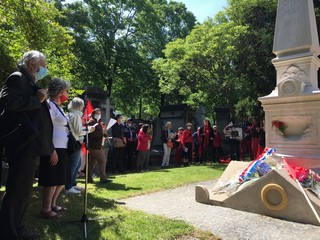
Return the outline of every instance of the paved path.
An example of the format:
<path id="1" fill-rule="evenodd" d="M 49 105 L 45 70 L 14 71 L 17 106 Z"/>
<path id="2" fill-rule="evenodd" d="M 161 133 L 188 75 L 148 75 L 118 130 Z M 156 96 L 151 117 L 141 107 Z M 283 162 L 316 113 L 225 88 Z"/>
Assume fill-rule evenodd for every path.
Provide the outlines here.
<path id="1" fill-rule="evenodd" d="M 128 208 L 142 211 L 153 214 L 160 215 L 173 219 L 184 220 L 190 224 L 200 229 L 209 231 L 224 240 L 290 240 L 294 239 L 313 240 L 320 240 L 320 227 L 316 226 L 285 221 L 261 215 L 215 206 L 202 204 L 195 201 L 195 185 L 203 185 L 210 189 L 214 187 L 214 181 L 209 181 L 189 185 L 173 189 L 135 197 L 122 200 Z"/>

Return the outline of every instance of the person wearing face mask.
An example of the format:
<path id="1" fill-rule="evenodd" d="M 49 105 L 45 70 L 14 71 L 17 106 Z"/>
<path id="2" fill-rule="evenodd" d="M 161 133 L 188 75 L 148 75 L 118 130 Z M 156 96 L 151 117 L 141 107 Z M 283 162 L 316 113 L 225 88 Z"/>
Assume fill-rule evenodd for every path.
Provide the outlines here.
<path id="1" fill-rule="evenodd" d="M 59 212 L 67 209 L 57 205 L 57 200 L 62 189 L 63 189 L 69 178 L 69 156 L 67 151 L 68 137 L 69 132 L 68 125 L 68 118 L 62 108 L 62 104 L 66 102 L 68 98 L 68 90 L 70 87 L 70 83 L 64 80 L 57 78 L 53 78 L 50 82 L 48 88 L 48 93 L 49 97 L 48 102 L 51 117 L 53 125 L 53 135 L 52 139 L 55 149 L 53 154 L 40 157 L 39 172 L 39 186 L 43 186 L 42 208 L 41 206 L 40 217 L 46 219 L 55 219 L 59 217 Z"/>
<path id="2" fill-rule="evenodd" d="M 88 178 L 88 182 L 93 184 L 93 176 L 94 168 L 98 162 L 99 171 L 100 183 L 108 183 L 112 180 L 107 179 L 106 170 L 106 166 L 107 160 L 103 150 L 102 145 L 103 137 L 107 135 L 107 131 L 104 125 L 102 125 L 101 118 L 101 111 L 99 108 L 95 108 L 93 112 L 91 113 L 91 117 L 88 124 L 90 126 L 90 132 L 88 135 L 89 140 L 88 144 L 89 151 L 89 155 Z"/>
<path id="3" fill-rule="evenodd" d="M 83 114 L 84 102 L 81 98 L 77 97 L 74 97 L 68 106 L 69 110 L 68 116 L 69 120 L 69 124 L 71 132 L 77 141 L 81 144 L 83 143 L 84 137 L 86 133 L 83 129 L 82 118 Z M 78 170 L 81 164 L 81 149 L 78 150 L 78 151 L 69 156 L 70 178 L 68 182 L 65 186 L 65 193 L 78 194 L 79 194 L 82 189 L 83 191 L 83 187 L 79 186 L 77 186 L 76 179 L 78 174 Z"/>
<path id="4" fill-rule="evenodd" d="M 189 166 L 189 162 L 190 164 L 192 161 L 193 144 L 194 140 L 193 141 L 192 133 L 191 128 L 192 130 L 192 124 L 187 122 L 186 127 L 182 134 L 181 141 L 182 148 L 183 162 L 183 166 Z"/>
<path id="5" fill-rule="evenodd" d="M 39 233 L 27 229 L 23 224 L 23 220 L 27 207 L 33 183 L 37 159 L 42 155 L 55 155 L 54 146 L 52 140 L 53 127 L 46 99 L 47 98 L 46 91 L 38 86 L 37 82 L 45 76 L 47 71 L 46 66 L 46 58 L 44 54 L 38 51 L 25 52 L 18 64 L 18 71 L 10 75 L 6 80 L 0 94 L 1 121 L 5 123 L 0 125 L 9 129 L 18 122 L 22 115 L 27 116 L 38 128 L 38 132 L 31 140 L 26 138 L 24 135 L 16 136 L 16 141 L 9 146 L 5 146 L 9 165 L 9 172 L 6 185 L 6 192 L 2 201 L 0 216 L 0 239 L 35 239 L 40 237 Z M 21 141 L 25 143 L 23 147 L 20 146 Z M 4 131 L 0 131 L 1 138 Z"/>

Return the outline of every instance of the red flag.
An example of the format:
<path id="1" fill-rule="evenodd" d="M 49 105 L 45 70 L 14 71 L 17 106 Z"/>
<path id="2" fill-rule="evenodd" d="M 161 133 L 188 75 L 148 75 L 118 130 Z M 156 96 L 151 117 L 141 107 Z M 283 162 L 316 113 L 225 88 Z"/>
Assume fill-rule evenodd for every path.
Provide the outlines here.
<path id="1" fill-rule="evenodd" d="M 86 117 L 87 118 L 89 119 L 91 115 L 91 113 L 92 113 L 94 109 L 92 105 L 90 100 L 87 101 L 87 106 L 86 106 L 82 120 L 85 125 L 86 121 Z"/>

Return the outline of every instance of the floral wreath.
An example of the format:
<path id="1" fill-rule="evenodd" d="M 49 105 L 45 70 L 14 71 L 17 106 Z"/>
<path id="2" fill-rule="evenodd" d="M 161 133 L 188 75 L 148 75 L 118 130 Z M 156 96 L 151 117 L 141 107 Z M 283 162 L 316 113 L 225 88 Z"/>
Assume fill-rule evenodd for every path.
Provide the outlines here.
<path id="1" fill-rule="evenodd" d="M 287 127 L 285 123 L 284 122 L 275 120 L 276 121 L 272 121 L 272 126 L 273 126 L 279 130 L 282 134 L 283 135 L 285 134 L 285 130 Z"/>

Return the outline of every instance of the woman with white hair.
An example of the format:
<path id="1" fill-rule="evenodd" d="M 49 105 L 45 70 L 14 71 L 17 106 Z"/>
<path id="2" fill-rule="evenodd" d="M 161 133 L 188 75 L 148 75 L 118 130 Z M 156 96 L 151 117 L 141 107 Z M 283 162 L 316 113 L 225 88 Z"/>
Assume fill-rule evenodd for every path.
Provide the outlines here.
<path id="1" fill-rule="evenodd" d="M 82 115 L 83 115 L 82 111 L 84 107 L 84 102 L 81 98 L 77 97 L 74 97 L 70 103 L 69 106 L 69 111 L 68 115 L 69 119 L 69 124 L 71 132 L 77 141 L 81 144 L 83 143 L 84 136 L 86 132 L 84 130 L 83 132 Z M 78 174 L 78 170 L 80 166 L 81 162 L 81 149 L 78 150 L 78 151 L 69 156 L 70 178 L 68 182 L 65 187 L 65 192 L 68 193 L 78 194 L 82 189 L 83 191 L 83 187 L 79 186 L 77 186 L 76 179 Z"/>
<path id="2" fill-rule="evenodd" d="M 6 80 L 0 94 L 0 106 L 3 111 L 0 118 L 1 122 L 0 127 L 5 128 L 0 130 L 0 138 L 4 140 L 9 166 L 9 172 L 6 185 L 6 192 L 3 199 L 0 214 L 0 239 L 34 239 L 40 237 L 37 232 L 27 230 L 22 223 L 27 207 L 33 183 L 36 166 L 36 162 L 39 156 L 53 154 L 55 153 L 52 141 L 52 134 L 53 128 L 46 100 L 47 96 L 45 90 L 40 88 L 36 83 L 47 74 L 46 62 L 46 58 L 44 54 L 38 51 L 25 52 L 18 64 L 18 70 L 9 76 Z M 9 134 L 4 138 L 6 131 L 10 133 L 20 122 L 22 118 L 29 120 L 39 129 L 32 134 L 32 138 L 30 134 L 25 135 L 22 131 L 17 130 L 14 134 Z M 13 141 L 9 141 L 12 136 L 14 136 Z"/>

